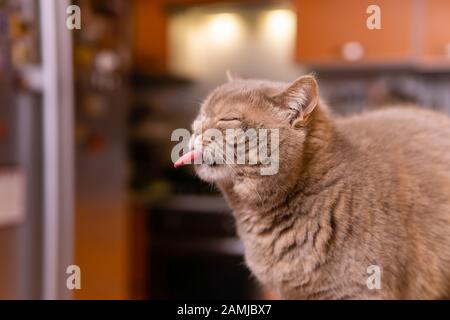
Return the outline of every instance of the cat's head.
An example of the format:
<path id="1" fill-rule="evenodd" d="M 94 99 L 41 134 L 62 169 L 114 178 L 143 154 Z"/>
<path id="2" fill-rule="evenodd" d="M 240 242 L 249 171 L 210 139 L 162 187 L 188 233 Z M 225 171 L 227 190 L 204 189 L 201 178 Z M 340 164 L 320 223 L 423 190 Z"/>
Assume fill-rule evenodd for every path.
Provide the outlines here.
<path id="1" fill-rule="evenodd" d="M 193 134 L 191 141 L 191 150 L 197 150 L 192 158 L 203 156 L 202 163 L 194 165 L 196 172 L 201 179 L 210 182 L 223 182 L 250 177 L 273 175 L 279 174 L 279 171 L 293 170 L 299 162 L 309 122 L 312 114 L 319 102 L 318 86 L 314 76 L 308 75 L 299 78 L 290 84 L 258 80 L 246 80 L 229 76 L 228 82 L 217 88 L 209 95 L 201 106 L 200 111 L 192 126 Z"/>

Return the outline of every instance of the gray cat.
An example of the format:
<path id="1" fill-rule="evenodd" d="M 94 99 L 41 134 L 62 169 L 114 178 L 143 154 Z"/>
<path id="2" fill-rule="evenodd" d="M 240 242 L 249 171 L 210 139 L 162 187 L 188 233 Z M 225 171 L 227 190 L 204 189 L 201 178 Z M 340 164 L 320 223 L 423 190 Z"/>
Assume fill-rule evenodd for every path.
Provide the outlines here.
<path id="1" fill-rule="evenodd" d="M 259 280 L 282 298 L 295 299 L 435 299 L 450 298 L 450 119 L 445 115 L 410 107 L 385 109 L 347 118 L 334 117 L 320 100 L 316 80 L 311 76 L 304 76 L 289 84 L 252 80 L 233 79 L 212 92 L 206 99 L 194 124 L 194 133 L 198 135 L 210 127 L 223 131 L 232 128 L 277 128 L 279 132 L 279 172 L 274 175 L 260 175 L 259 165 L 219 164 L 215 163 L 194 165 L 199 178 L 217 185 L 229 203 L 237 222 L 238 233 L 244 244 L 246 263 Z M 215 141 L 202 138 L 203 154 L 217 147 Z M 379 285 L 372 281 L 371 276 L 378 276 Z M 187 157 L 194 158 L 200 153 L 196 151 Z"/>

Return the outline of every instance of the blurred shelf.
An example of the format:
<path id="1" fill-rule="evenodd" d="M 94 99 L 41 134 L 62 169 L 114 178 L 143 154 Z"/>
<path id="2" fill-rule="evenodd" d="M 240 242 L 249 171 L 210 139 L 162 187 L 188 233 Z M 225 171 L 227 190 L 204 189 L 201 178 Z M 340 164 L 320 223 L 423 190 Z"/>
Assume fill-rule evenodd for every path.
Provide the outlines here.
<path id="1" fill-rule="evenodd" d="M 153 250 L 162 250 L 167 254 L 172 253 L 180 254 L 193 253 L 202 253 L 221 254 L 241 256 L 244 254 L 244 248 L 242 243 L 236 237 L 213 239 L 215 238 L 204 238 L 200 237 L 194 238 L 185 238 L 181 241 L 172 237 L 159 237 L 151 240 L 150 245 Z"/>
<path id="2" fill-rule="evenodd" d="M 166 210 L 170 211 L 183 212 L 190 212 L 212 214 L 226 214 L 231 213 L 231 210 L 224 199 L 220 196 L 206 195 L 176 195 L 178 196 L 173 196 L 166 199 L 157 203 L 154 208 Z"/>

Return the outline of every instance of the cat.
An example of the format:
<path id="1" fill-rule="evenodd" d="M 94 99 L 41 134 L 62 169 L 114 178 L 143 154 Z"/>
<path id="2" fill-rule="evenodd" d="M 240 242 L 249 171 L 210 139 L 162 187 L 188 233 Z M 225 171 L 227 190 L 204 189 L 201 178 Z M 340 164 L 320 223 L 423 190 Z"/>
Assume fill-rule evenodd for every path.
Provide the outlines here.
<path id="1" fill-rule="evenodd" d="M 260 175 L 258 165 L 218 164 L 195 164 L 195 171 L 200 178 L 219 187 L 232 210 L 238 234 L 244 245 L 246 263 L 257 279 L 283 299 L 450 299 L 450 118 L 445 115 L 415 107 L 395 107 L 342 118 L 334 116 L 319 96 L 319 89 L 315 76 L 305 75 L 289 84 L 259 80 L 233 78 L 213 91 L 202 104 L 199 115 L 192 126 L 197 138 L 206 129 L 213 128 L 223 131 L 232 128 L 277 128 L 279 132 L 279 172 L 274 175 Z M 214 148 L 214 142 L 201 137 L 204 149 Z"/>

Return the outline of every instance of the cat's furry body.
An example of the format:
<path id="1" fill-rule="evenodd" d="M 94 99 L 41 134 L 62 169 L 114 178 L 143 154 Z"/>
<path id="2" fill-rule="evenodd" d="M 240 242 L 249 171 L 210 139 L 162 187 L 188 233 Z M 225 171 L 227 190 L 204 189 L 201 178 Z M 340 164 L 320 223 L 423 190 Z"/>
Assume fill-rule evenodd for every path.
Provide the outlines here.
<path id="1" fill-rule="evenodd" d="M 260 281 L 280 294 L 283 298 L 306 299 L 429 299 L 450 297 L 450 120 L 447 116 L 414 108 L 395 108 L 382 110 L 342 119 L 331 116 L 325 106 L 314 98 L 314 90 L 306 87 L 312 83 L 310 78 L 299 83 L 301 110 L 293 116 L 299 118 L 298 123 L 291 121 L 279 126 L 281 133 L 279 173 L 273 176 L 255 175 L 250 168 L 235 168 L 229 179 L 209 179 L 208 170 L 217 170 L 197 165 L 197 171 L 203 179 L 216 183 L 228 201 L 236 218 L 238 232 L 244 244 L 247 264 Z M 253 117 L 255 126 L 265 127 L 273 126 L 263 113 L 260 119 L 255 109 L 263 109 L 266 116 L 274 110 L 272 105 L 283 104 L 280 97 L 263 102 L 251 96 L 258 94 L 272 97 L 281 85 L 258 84 L 248 90 L 258 90 L 233 100 L 240 105 L 246 98 L 251 116 L 240 110 L 241 117 Z M 373 264 L 381 268 L 381 289 L 370 290 L 367 285 L 367 268 Z M 210 96 L 202 110 L 211 119 L 224 112 Z M 237 81 L 232 88 L 247 85 L 246 81 Z M 288 99 L 299 99 L 290 93 Z M 280 111 L 291 112 L 280 105 Z"/>

